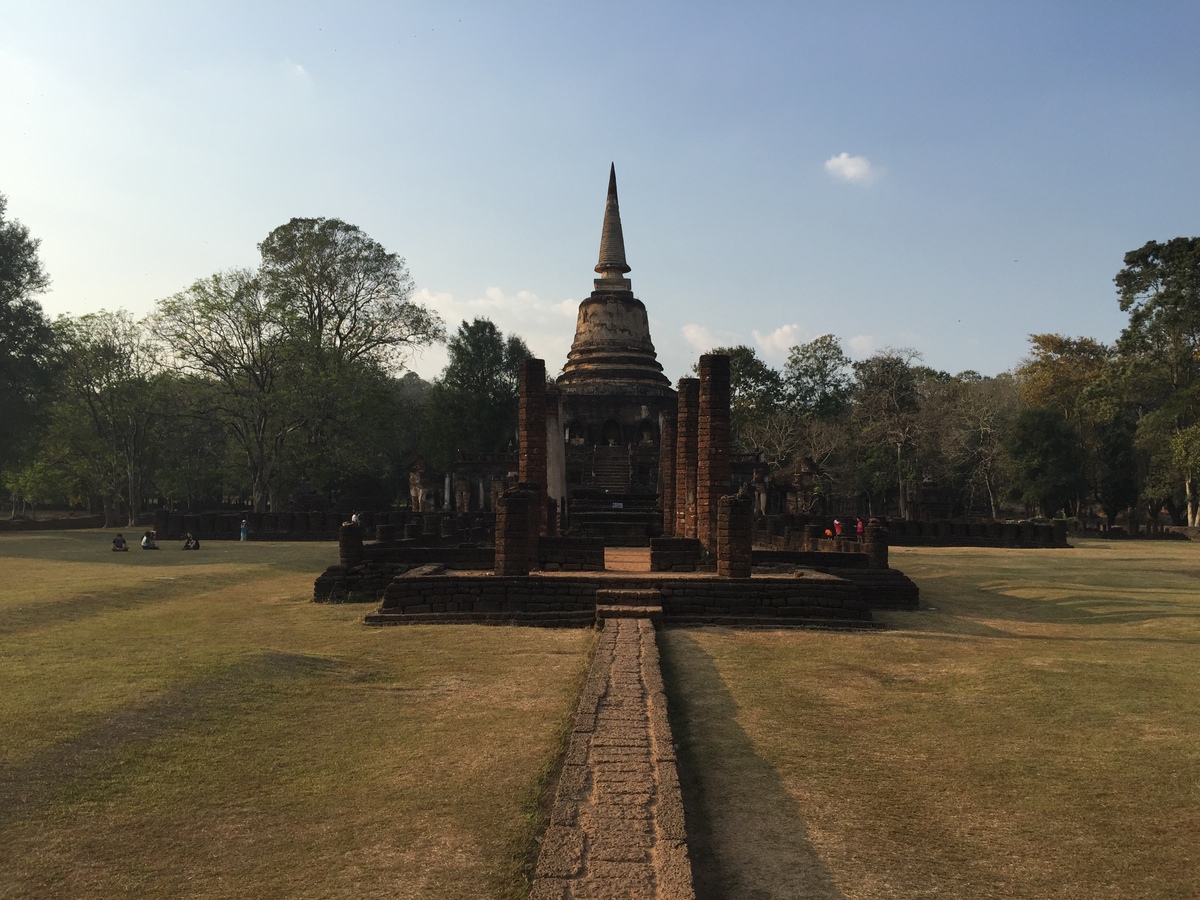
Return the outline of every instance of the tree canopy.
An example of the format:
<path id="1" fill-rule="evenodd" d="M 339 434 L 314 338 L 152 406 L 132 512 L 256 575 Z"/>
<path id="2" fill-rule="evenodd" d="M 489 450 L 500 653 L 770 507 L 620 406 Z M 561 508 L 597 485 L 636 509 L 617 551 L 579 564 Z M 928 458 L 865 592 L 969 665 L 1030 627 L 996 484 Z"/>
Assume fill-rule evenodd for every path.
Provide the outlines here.
<path id="1" fill-rule="evenodd" d="M 52 386 L 56 362 L 56 337 L 36 297 L 49 286 L 49 278 L 38 255 L 39 240 L 31 237 L 28 228 L 15 219 L 6 219 L 7 198 L 0 193 L 0 337 L 0 437 L 0 468 L 17 463 L 27 456 L 35 442 L 42 403 Z"/>

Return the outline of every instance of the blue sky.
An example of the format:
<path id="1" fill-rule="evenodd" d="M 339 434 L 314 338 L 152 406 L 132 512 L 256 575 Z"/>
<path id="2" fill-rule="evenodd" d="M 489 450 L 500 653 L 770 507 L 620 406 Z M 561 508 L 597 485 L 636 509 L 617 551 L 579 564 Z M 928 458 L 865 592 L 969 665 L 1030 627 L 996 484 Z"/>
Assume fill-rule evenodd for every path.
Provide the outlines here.
<path id="1" fill-rule="evenodd" d="M 609 161 L 616 163 L 631 280 L 649 311 L 652 335 L 668 376 L 677 379 L 713 344 L 747 343 L 778 367 L 792 344 L 833 332 L 856 358 L 884 346 L 913 347 L 935 368 L 996 373 L 1018 364 L 1032 332 L 1058 332 L 1113 340 L 1123 325 L 1112 282 L 1126 252 L 1149 241 L 1200 233 L 1200 71 L 1198 3 L 379 3 L 175 4 L 7 2 L 0 6 L 0 193 L 37 238 L 54 286 L 41 300 L 51 315 L 122 307 L 146 315 L 156 301 L 219 269 L 256 263 L 258 241 L 294 215 L 349 220 L 407 260 L 420 293 L 451 325 L 480 314 L 523 336 L 554 372 L 565 362 L 578 302 L 592 290 Z M 418 373 L 436 376 L 446 357 L 436 349 L 411 362 Z"/>

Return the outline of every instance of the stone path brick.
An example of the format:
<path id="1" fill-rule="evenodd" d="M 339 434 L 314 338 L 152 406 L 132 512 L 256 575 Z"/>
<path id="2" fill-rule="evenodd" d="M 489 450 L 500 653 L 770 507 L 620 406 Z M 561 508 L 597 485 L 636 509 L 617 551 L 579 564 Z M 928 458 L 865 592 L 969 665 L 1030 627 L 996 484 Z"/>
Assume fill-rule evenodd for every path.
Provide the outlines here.
<path id="1" fill-rule="evenodd" d="M 683 809 L 653 624 L 645 618 L 606 619 L 579 704 L 550 821 L 538 859 L 530 900 L 695 900 L 684 829 Z"/>

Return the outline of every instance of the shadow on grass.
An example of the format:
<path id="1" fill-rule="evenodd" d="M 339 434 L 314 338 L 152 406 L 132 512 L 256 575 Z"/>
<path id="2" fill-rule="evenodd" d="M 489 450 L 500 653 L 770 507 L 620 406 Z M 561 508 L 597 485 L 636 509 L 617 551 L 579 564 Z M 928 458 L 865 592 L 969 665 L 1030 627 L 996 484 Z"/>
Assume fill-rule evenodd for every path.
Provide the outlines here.
<path id="1" fill-rule="evenodd" d="M 253 585 L 244 572 L 217 572 L 200 576 L 161 576 L 141 585 L 74 594 L 54 600 L 18 605 L 10 605 L 0 610 L 0 635 L 8 635 L 49 626 L 72 624 L 91 617 L 190 597 L 199 591 L 210 591 L 236 585 L 252 590 Z M 270 576 L 264 573 L 264 579 Z"/>
<path id="2" fill-rule="evenodd" d="M 762 900 L 801 897 L 823 900 L 844 900 L 828 869 L 811 844 L 799 805 L 786 789 L 775 769 L 756 754 L 754 744 L 736 721 L 737 707 L 710 655 L 685 630 L 671 629 L 660 634 L 661 657 L 673 732 L 680 746 L 677 755 L 697 900 Z"/>
<path id="3" fill-rule="evenodd" d="M 48 746 L 23 763 L 0 766 L 0 828 L 19 818 L 40 814 L 51 803 L 84 795 L 91 799 L 106 792 L 123 777 L 122 760 L 142 750 L 159 738 L 183 730 L 201 729 L 226 719 L 231 711 L 249 703 L 261 703 L 277 690 L 292 686 L 298 677 L 322 675 L 335 670 L 335 664 L 323 658 L 270 651 L 260 653 L 214 671 L 206 677 L 175 688 L 149 703 L 112 711 L 76 736 Z"/>

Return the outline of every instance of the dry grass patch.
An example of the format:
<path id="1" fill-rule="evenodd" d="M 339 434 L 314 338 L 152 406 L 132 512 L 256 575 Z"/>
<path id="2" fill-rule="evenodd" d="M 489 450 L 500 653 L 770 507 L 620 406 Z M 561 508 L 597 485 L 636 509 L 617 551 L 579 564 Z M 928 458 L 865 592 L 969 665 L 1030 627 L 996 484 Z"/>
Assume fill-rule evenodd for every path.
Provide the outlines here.
<path id="1" fill-rule="evenodd" d="M 450 626 L 379 629 L 359 625 L 366 607 L 311 604 L 312 580 L 337 554 L 330 544 L 207 543 L 201 553 L 110 553 L 105 532 L 0 538 L 0 840 L 5 848 L 0 897 L 517 897 L 526 891 L 522 866 L 531 847 L 540 779 L 554 759 L 591 641 L 587 631 Z"/>
<path id="2" fill-rule="evenodd" d="M 1196 588 L 1200 547 L 1186 543 L 1082 543 L 1073 551 L 895 549 L 893 562 L 921 585 L 924 610 L 885 614 L 891 628 L 883 633 L 743 632 L 709 629 L 667 631 L 664 657 L 700 800 L 699 831 L 713 858 L 700 866 L 709 897 L 1200 897 L 1200 860 L 1194 845 L 1200 822 L 1200 606 Z"/>

